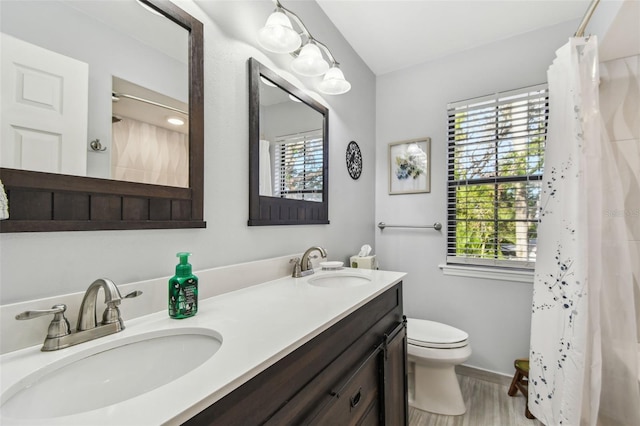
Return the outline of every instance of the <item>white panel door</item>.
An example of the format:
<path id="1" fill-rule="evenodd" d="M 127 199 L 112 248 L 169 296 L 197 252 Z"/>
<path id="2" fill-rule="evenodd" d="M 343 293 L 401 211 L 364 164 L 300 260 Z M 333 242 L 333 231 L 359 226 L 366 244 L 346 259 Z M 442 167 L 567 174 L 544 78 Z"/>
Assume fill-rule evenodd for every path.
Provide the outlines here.
<path id="1" fill-rule="evenodd" d="M 0 32 L 1 64 L 1 138 L 0 163 L 2 167 L 85 176 L 87 160 L 88 80 L 88 64 L 20 40 Z"/>

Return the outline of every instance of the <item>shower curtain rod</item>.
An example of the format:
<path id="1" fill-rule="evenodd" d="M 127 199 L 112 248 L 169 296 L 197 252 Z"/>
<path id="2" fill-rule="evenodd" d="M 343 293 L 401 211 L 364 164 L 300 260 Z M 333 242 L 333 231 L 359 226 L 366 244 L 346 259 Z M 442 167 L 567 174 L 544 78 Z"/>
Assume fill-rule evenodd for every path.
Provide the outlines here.
<path id="1" fill-rule="evenodd" d="M 112 96 L 117 98 L 121 97 L 138 101 L 142 102 L 159 107 L 183 114 L 188 116 L 188 112 L 182 110 L 174 107 L 169 106 L 153 101 L 135 96 L 122 93 L 112 92 Z"/>
<path id="2" fill-rule="evenodd" d="M 574 36 L 575 37 L 583 37 L 586 28 L 594 12 L 600 1 L 601 0 L 592 0 Z"/>

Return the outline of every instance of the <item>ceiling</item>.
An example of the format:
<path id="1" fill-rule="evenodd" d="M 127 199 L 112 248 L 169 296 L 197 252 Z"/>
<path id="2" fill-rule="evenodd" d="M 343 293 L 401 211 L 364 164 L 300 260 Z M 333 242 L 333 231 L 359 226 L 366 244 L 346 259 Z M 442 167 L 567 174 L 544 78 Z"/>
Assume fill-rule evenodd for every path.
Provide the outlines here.
<path id="1" fill-rule="evenodd" d="M 581 20 L 591 0 L 504 0 L 498 1 L 474 0 L 315 0 L 358 54 L 376 75 L 380 75 L 446 56 L 569 20 Z"/>
<path id="2" fill-rule="evenodd" d="M 97 21 L 118 32 L 127 35 L 132 38 L 171 57 L 184 64 L 188 64 L 188 39 L 189 33 L 182 27 L 156 12 L 151 12 L 139 3 L 122 1 L 115 2 L 111 1 L 90 1 L 62 0 L 63 3 L 90 17 L 92 21 Z"/>

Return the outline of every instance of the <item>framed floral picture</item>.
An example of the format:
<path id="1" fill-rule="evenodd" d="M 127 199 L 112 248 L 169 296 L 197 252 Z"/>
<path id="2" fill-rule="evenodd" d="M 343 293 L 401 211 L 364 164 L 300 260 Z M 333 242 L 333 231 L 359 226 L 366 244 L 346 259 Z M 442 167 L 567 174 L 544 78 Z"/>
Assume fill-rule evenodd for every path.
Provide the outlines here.
<path id="1" fill-rule="evenodd" d="M 424 193 L 430 192 L 430 148 L 431 140 L 428 136 L 424 138 L 392 143 L 389 144 L 389 194 L 401 194 Z"/>

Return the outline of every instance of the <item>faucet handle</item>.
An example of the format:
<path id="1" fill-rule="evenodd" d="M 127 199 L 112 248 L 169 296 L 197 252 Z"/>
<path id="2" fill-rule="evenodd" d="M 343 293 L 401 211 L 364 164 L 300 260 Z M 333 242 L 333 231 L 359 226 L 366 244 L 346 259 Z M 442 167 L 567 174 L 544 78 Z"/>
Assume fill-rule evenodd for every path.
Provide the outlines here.
<path id="1" fill-rule="evenodd" d="M 63 314 L 66 310 L 66 305 L 62 304 L 57 305 L 53 305 L 51 309 L 39 310 L 32 310 L 23 312 L 15 316 L 15 320 L 26 320 L 35 318 L 51 314 L 58 314 L 62 313 Z"/>
<path id="2" fill-rule="evenodd" d="M 289 263 L 295 263 L 293 268 L 292 277 L 297 278 L 301 277 L 301 267 L 300 258 L 296 257 L 289 260 Z"/>
<path id="3" fill-rule="evenodd" d="M 315 255 L 309 255 L 307 259 L 306 269 L 313 269 L 313 265 L 312 260 L 315 260 L 319 258 L 320 256 L 313 254 Z"/>
<path id="4" fill-rule="evenodd" d="M 104 311 L 101 324 L 104 325 L 113 323 L 118 322 L 122 322 L 120 312 L 118 306 L 122 300 L 120 299 L 108 302 L 107 301 L 107 306 Z M 135 290 L 122 297 L 122 299 L 134 298 L 143 294 L 143 291 Z"/>
<path id="5" fill-rule="evenodd" d="M 47 338 L 55 338 L 68 335 L 71 333 L 70 325 L 64 313 L 67 308 L 65 304 L 57 304 L 46 310 L 35 310 L 22 312 L 15 317 L 16 320 L 28 320 L 46 315 L 53 314 L 54 316 L 48 327 L 48 331 Z"/>
<path id="6" fill-rule="evenodd" d="M 143 294 L 143 292 L 138 290 L 134 290 L 123 297 L 123 299 L 132 298 L 138 297 L 139 296 Z"/>

